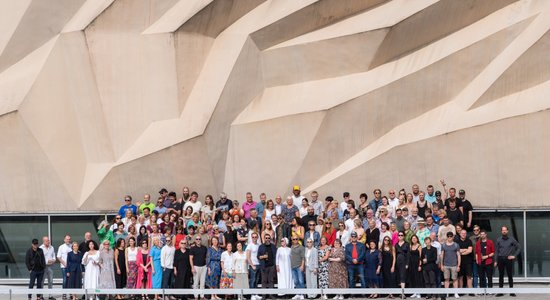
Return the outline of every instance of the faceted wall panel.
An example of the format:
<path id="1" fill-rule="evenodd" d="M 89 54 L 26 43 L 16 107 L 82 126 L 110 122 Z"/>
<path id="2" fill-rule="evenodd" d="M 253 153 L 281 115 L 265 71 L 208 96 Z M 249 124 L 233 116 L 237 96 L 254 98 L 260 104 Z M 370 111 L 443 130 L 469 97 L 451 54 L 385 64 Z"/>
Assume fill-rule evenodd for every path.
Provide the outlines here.
<path id="1" fill-rule="evenodd" d="M 142 0 L 25 0 L 0 2 L 0 158 L 0 211 L 49 211 L 117 209 L 126 193 L 140 200 L 144 193 L 155 194 L 161 186 L 179 193 L 184 185 L 204 195 L 226 191 L 232 199 L 243 199 L 246 192 L 288 195 L 293 184 L 301 185 L 304 193 L 317 189 L 323 197 L 349 191 L 356 200 L 359 192 L 433 184 L 443 177 L 452 185 L 465 189 L 478 207 L 550 206 L 542 195 L 550 192 L 549 162 L 550 78 L 549 58 L 550 2 L 537 0 L 504 0 L 500 1 L 404 0 Z M 521 203 L 510 194 L 523 195 Z"/>

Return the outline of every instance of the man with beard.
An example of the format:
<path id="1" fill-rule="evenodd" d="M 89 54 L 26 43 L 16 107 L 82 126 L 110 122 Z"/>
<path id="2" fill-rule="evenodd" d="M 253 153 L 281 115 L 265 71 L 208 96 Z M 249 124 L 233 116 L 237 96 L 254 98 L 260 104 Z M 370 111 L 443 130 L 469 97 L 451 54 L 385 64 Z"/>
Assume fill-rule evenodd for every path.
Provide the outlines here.
<path id="1" fill-rule="evenodd" d="M 513 286 L 513 264 L 516 258 L 519 254 L 521 250 L 520 246 L 517 240 L 509 236 L 508 226 L 502 226 L 501 231 L 502 236 L 498 238 L 496 244 L 495 248 L 495 252 L 497 257 L 497 261 L 495 263 L 495 267 L 498 267 L 499 273 L 499 287 L 503 289 L 504 283 L 504 272 L 506 271 L 508 278 L 508 283 L 510 288 L 514 287 Z M 495 296 L 502 296 L 502 294 L 498 294 Z M 510 296 L 515 296 L 515 294 L 510 294 Z"/>

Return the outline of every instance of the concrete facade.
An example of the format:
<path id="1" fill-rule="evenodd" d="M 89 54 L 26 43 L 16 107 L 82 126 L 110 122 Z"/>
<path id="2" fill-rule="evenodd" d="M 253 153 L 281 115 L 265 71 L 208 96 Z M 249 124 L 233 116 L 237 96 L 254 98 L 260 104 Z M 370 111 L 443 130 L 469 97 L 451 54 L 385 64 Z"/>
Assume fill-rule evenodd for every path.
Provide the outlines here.
<path id="1" fill-rule="evenodd" d="M 246 192 L 288 195 L 292 185 L 299 184 L 305 193 L 318 189 L 322 197 L 349 191 L 355 200 L 362 191 L 371 194 L 372 189 L 409 188 L 414 182 L 424 187 L 445 178 L 449 185 L 465 189 L 476 207 L 549 207 L 550 203 L 543 195 L 550 193 L 550 1 L 540 0 L 390 0 L 22 0 L 18 1 L 0 0 L 0 211 L 36 211 L 108 210 L 118 208 L 125 193 L 139 200 L 144 193 L 155 193 L 161 186 L 179 193 L 184 185 L 204 195 L 225 192 L 233 199 L 243 199 Z"/>

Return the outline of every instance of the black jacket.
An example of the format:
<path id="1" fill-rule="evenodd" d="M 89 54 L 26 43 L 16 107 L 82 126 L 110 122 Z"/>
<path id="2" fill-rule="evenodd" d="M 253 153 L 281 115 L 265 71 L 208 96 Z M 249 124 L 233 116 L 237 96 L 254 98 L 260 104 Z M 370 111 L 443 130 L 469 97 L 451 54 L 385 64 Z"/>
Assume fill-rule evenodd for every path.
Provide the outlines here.
<path id="1" fill-rule="evenodd" d="M 41 248 L 37 248 L 36 252 L 31 248 L 27 250 L 25 260 L 26 265 L 28 270 L 31 271 L 44 271 L 46 265 L 45 258 L 43 251 Z"/>

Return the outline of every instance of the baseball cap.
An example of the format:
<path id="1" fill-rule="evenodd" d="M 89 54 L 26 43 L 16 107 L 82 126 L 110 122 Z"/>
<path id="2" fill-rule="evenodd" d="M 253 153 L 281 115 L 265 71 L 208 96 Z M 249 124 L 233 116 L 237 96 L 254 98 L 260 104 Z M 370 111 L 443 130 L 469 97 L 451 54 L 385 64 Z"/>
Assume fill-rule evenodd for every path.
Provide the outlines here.
<path id="1" fill-rule="evenodd" d="M 168 192 L 166 188 L 162 188 L 159 192 L 159 194 L 166 193 Z"/>
<path id="2" fill-rule="evenodd" d="M 300 186 L 299 185 L 295 185 L 293 188 L 293 191 L 300 191 Z"/>
<path id="3" fill-rule="evenodd" d="M 351 235 L 351 237 L 357 237 L 357 233 L 356 232 L 352 232 Z"/>
<path id="4" fill-rule="evenodd" d="M 459 194 L 465 194 L 465 190 L 461 189 L 459 190 Z"/>
<path id="5" fill-rule="evenodd" d="M 38 245 L 38 243 L 39 243 L 37 239 L 36 238 L 32 240 L 32 244 L 34 245 Z"/>
<path id="6" fill-rule="evenodd" d="M 437 196 L 441 196 L 441 190 L 440 192 L 439 190 L 435 192 L 436 197 Z"/>

